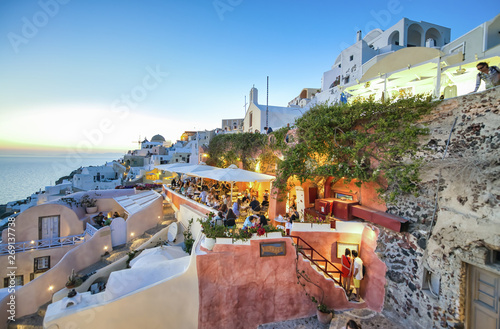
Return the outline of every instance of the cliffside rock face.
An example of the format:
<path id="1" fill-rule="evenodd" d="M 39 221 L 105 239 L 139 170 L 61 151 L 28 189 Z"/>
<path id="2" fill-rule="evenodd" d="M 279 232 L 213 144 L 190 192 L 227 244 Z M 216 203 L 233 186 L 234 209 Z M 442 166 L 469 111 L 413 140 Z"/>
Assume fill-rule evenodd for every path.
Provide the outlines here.
<path id="1" fill-rule="evenodd" d="M 385 310 L 415 324 L 413 328 L 459 328 L 463 326 L 467 306 L 466 295 L 468 270 L 473 264 L 500 274 L 498 268 L 489 263 L 490 253 L 500 250 L 500 87 L 477 94 L 468 95 L 444 101 L 423 121 L 430 128 L 430 135 L 421 140 L 423 149 L 419 154 L 425 164 L 422 172 L 419 196 L 402 197 L 394 204 L 388 206 L 388 212 L 410 219 L 411 223 L 409 233 L 396 233 L 382 228 L 377 251 L 388 267 Z M 440 280 L 437 295 L 429 288 L 431 273 L 433 280 Z M 443 158 L 451 128 L 456 118 L 456 124 L 446 154 Z"/>

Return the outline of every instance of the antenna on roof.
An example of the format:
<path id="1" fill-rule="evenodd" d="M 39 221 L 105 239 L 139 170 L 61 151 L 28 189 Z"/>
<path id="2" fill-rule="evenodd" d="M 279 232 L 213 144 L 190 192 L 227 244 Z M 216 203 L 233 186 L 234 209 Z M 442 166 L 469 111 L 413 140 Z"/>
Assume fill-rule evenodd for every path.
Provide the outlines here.
<path id="1" fill-rule="evenodd" d="M 267 90 L 266 107 L 266 127 L 270 128 L 269 127 L 268 120 L 268 104 L 269 88 L 269 76 L 267 76 Z"/>
<path id="2" fill-rule="evenodd" d="M 245 103 L 244 105 L 245 115 L 246 113 L 247 104 L 246 99 L 246 94 L 245 96 Z"/>

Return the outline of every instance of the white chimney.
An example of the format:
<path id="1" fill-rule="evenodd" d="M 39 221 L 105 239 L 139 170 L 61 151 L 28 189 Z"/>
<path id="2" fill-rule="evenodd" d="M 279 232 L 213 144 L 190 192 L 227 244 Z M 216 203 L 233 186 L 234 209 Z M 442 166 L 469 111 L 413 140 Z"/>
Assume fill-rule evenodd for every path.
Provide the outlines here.
<path id="1" fill-rule="evenodd" d="M 362 32 L 363 31 L 359 30 L 357 32 L 356 42 L 361 41 L 362 39 Z"/>

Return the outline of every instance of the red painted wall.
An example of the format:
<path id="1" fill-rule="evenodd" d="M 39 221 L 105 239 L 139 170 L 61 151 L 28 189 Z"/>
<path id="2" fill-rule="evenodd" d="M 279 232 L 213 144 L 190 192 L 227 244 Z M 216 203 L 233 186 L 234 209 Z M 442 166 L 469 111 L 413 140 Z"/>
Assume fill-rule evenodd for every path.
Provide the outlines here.
<path id="1" fill-rule="evenodd" d="M 335 265 L 340 269 L 341 259 L 336 257 L 337 253 L 337 241 L 347 243 L 354 243 L 361 244 L 361 236 L 358 234 L 348 233 L 326 232 L 300 232 L 292 231 L 291 235 L 299 236 L 308 243 L 321 254 Z"/>
<path id="2" fill-rule="evenodd" d="M 259 245 L 262 240 L 252 240 L 250 246 L 236 245 L 224 245 L 216 244 L 213 250 L 204 255 L 197 256 L 200 298 L 199 329 L 214 328 L 254 328 L 260 324 L 305 317 L 315 315 L 316 307 L 308 298 L 297 282 L 295 261 L 296 257 L 295 250 L 290 238 L 275 239 L 266 241 L 286 241 L 286 255 L 274 257 L 260 257 Z M 366 294 L 367 302 L 361 304 L 349 303 L 342 289 L 323 277 L 299 256 L 298 266 L 300 271 L 304 270 L 310 278 L 321 285 L 325 292 L 325 302 L 330 308 L 337 309 L 363 308 L 368 306 L 377 311 L 381 311 L 385 294 Z M 321 294 L 319 289 L 311 285 L 306 285 L 308 292 L 318 298 Z M 373 276 L 382 276 L 385 283 L 385 266 L 382 262 L 384 269 L 371 270 Z M 377 262 L 371 258 L 368 258 L 371 264 Z M 366 289 L 371 289 L 371 283 L 367 283 Z M 370 252 L 369 247 L 365 253 Z M 385 289 L 383 284 L 380 289 Z M 374 280 L 369 282 L 378 282 Z"/>

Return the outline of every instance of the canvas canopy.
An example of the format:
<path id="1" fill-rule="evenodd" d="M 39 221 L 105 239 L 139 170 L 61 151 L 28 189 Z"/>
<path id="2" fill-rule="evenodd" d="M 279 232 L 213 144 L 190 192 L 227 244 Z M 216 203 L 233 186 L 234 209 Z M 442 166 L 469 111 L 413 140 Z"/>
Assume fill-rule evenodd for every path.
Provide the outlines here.
<path id="1" fill-rule="evenodd" d="M 175 164 L 159 165 L 154 167 L 162 170 L 166 170 L 174 172 L 181 173 L 193 176 L 204 177 L 199 173 L 206 171 L 218 170 L 219 168 L 207 165 L 202 163 L 203 164 L 173 163 Z"/>
<path id="2" fill-rule="evenodd" d="M 221 169 L 208 171 L 202 173 L 204 178 L 208 178 L 213 179 L 218 181 L 237 182 L 267 182 L 271 181 L 275 179 L 275 177 L 270 175 L 259 173 L 237 168 L 234 164 L 225 169 Z"/>
<path id="3" fill-rule="evenodd" d="M 231 196 L 234 182 L 269 182 L 275 179 L 275 177 L 270 175 L 259 173 L 238 168 L 237 166 L 233 164 L 224 169 L 206 165 L 204 164 L 197 165 L 181 164 L 174 164 L 170 165 L 162 165 L 156 166 L 156 168 L 178 172 L 193 176 L 221 181 L 231 182 Z"/>

